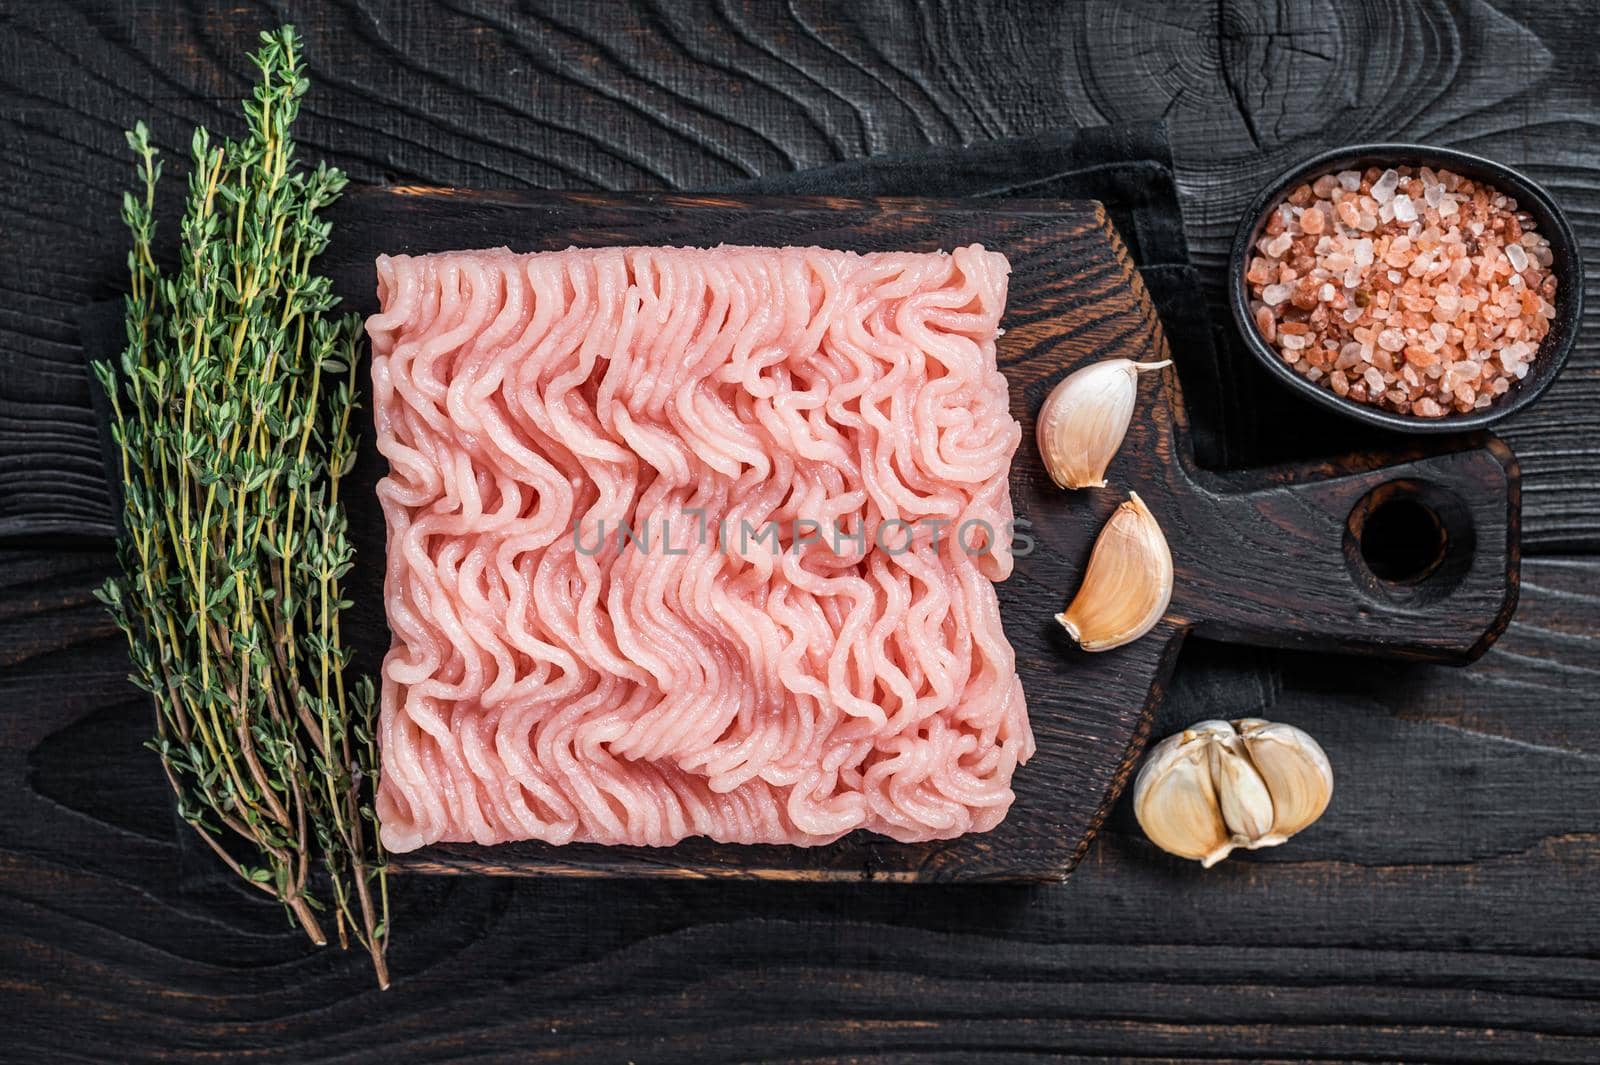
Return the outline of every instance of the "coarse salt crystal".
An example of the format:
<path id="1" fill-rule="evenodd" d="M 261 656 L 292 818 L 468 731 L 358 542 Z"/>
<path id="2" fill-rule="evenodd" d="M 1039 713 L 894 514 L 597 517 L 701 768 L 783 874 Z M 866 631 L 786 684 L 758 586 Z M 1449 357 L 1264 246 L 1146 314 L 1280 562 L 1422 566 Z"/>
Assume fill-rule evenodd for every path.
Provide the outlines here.
<path id="1" fill-rule="evenodd" d="M 1318 291 L 1318 297 L 1319 301 L 1325 303 L 1330 302 L 1335 298 L 1336 292 L 1335 287 L 1330 283 L 1324 283 Z"/>
<path id="2" fill-rule="evenodd" d="M 1279 338 L 1281 346 L 1286 350 L 1291 351 L 1301 350 L 1307 346 L 1308 339 L 1305 335 L 1299 334 L 1282 334 Z"/>
<path id="3" fill-rule="evenodd" d="M 1363 310 L 1360 306 L 1353 304 L 1342 311 L 1342 316 L 1347 323 L 1354 323 L 1361 317 Z"/>
<path id="4" fill-rule="evenodd" d="M 1262 290 L 1261 295 L 1263 302 L 1270 306 L 1276 306 L 1288 300 L 1293 290 L 1293 285 L 1279 283 L 1265 286 Z"/>
<path id="5" fill-rule="evenodd" d="M 1405 347 L 1405 337 L 1399 332 L 1392 329 L 1385 329 L 1378 334 L 1377 341 L 1378 345 L 1389 352 L 1398 352 Z"/>
<path id="6" fill-rule="evenodd" d="M 1527 269 L 1529 261 L 1526 251 L 1520 244 L 1514 243 L 1506 246 L 1505 253 L 1513 269 L 1519 273 Z"/>
<path id="7" fill-rule="evenodd" d="M 1443 186 L 1436 183 L 1428 185 L 1425 181 L 1424 200 L 1427 206 L 1434 208 L 1441 207 L 1445 194 Z"/>
<path id="8" fill-rule="evenodd" d="M 1353 192 L 1359 189 L 1361 177 L 1360 172 L 1355 170 L 1346 170 L 1338 173 L 1337 178 L 1340 184 L 1344 190 Z"/>
<path id="9" fill-rule="evenodd" d="M 1386 203 L 1392 199 L 1399 182 L 1399 174 L 1393 169 L 1386 169 L 1372 187 L 1372 197 L 1380 203 Z"/>
<path id="10" fill-rule="evenodd" d="M 1370 389 L 1374 392 L 1379 392 L 1383 390 L 1385 386 L 1385 382 L 1382 374 L 1376 367 L 1368 366 L 1363 373 L 1363 378 Z"/>
<path id="11" fill-rule="evenodd" d="M 1410 197 L 1406 195 L 1399 195 L 1392 201 L 1395 219 L 1403 223 L 1411 223 L 1417 219 L 1416 207 Z"/>
<path id="12" fill-rule="evenodd" d="M 1361 238 L 1354 243 L 1353 250 L 1354 263 L 1358 266 L 1368 266 L 1374 261 L 1374 245 L 1371 238 Z"/>

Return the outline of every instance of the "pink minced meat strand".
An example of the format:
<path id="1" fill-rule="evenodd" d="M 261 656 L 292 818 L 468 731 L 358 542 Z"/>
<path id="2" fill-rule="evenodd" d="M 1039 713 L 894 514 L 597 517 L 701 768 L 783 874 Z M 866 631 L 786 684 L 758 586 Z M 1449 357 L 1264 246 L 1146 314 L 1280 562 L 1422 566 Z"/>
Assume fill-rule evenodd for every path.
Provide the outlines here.
<path id="1" fill-rule="evenodd" d="M 824 844 L 858 828 L 911 842 L 992 829 L 1013 803 L 1012 772 L 1034 752 L 1022 690 L 992 585 L 1012 570 L 1008 467 L 1021 436 L 994 353 L 1010 268 L 1005 258 L 975 245 L 950 253 L 859 254 L 813 248 L 626 248 L 515 255 L 506 249 L 377 259 L 381 312 L 369 319 L 378 446 L 391 468 L 377 488 L 388 526 L 386 606 L 394 642 L 383 667 L 378 808 L 384 845 L 402 852 L 440 841 L 669 845 L 692 835 L 732 843 Z"/>

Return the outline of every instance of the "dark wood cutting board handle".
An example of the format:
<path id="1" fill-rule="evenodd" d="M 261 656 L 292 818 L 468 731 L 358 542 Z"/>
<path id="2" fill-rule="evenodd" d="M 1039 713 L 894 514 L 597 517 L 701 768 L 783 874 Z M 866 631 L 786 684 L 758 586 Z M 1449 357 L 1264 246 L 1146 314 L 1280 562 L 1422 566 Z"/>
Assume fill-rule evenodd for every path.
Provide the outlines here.
<path id="1" fill-rule="evenodd" d="M 1515 457 L 1499 439 L 1480 435 L 1404 454 L 1372 455 L 1313 465 L 1217 476 L 1187 468 L 1189 491 L 1175 492 L 1172 545 L 1179 578 L 1172 611 L 1198 635 L 1261 645 L 1352 652 L 1461 663 L 1481 655 L 1506 626 L 1517 602 L 1519 486 Z"/>

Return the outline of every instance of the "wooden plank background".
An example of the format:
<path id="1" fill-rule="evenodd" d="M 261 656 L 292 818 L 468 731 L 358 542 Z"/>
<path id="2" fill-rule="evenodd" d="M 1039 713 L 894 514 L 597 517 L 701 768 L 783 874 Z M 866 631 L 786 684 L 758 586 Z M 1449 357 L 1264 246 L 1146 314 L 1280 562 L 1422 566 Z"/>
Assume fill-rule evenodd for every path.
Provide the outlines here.
<path id="1" fill-rule="evenodd" d="M 255 30 L 290 18 L 307 34 L 315 84 L 300 130 L 307 147 L 369 182 L 609 189 L 694 188 L 846 158 L 1086 124 L 1166 118 L 1172 133 L 1190 240 L 1215 302 L 1234 215 L 1266 176 L 1325 145 L 1388 138 L 1437 142 L 1493 155 L 1542 179 L 1569 211 L 1600 286 L 1596 4 L 1563 0 L 1226 0 L 1206 5 L 1161 3 L 595 2 L 64 3 L 0 3 L 0 712 L 0 1057 L 15 1061 L 526 1061 L 1217 1059 L 1591 1062 L 1600 1058 L 1600 696 L 1600 475 L 1600 338 L 1592 322 L 1557 387 L 1503 432 L 1523 464 L 1526 547 L 1521 609 L 1501 643 L 1470 670 L 1186 648 L 1211 666 L 1176 678 L 1191 708 L 1215 695 L 1206 680 L 1232 669 L 1261 693 L 1257 705 L 1318 735 L 1339 770 L 1338 796 L 1324 821 L 1288 846 L 1200 872 L 1144 844 L 1123 805 L 1068 884 L 1018 888 L 410 880 L 398 890 L 394 991 L 378 995 L 360 958 L 310 950 L 273 909 L 180 876 L 169 809 L 117 633 L 88 593 L 109 569 L 109 510 L 91 426 L 75 318 L 86 301 L 114 292 L 124 248 L 115 206 L 131 175 L 120 131 L 142 116 L 165 149 L 181 153 L 194 122 L 234 129 Z M 1262 422 L 1261 453 L 1316 450 Z"/>

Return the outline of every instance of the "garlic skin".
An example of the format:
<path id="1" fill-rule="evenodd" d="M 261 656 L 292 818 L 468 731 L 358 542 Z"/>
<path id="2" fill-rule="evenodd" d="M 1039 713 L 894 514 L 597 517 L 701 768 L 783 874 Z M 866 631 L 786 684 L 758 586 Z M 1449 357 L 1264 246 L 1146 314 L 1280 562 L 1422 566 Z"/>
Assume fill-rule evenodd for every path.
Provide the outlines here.
<path id="1" fill-rule="evenodd" d="M 1256 849 L 1278 845 L 1316 820 L 1326 808 L 1332 793 L 1332 771 L 1322 747 L 1300 729 L 1255 718 L 1230 723 L 1218 720 L 1202 721 L 1154 746 L 1136 780 L 1133 798 L 1135 815 L 1147 836 L 1161 849 L 1210 867 L 1238 848 Z"/>
<path id="2" fill-rule="evenodd" d="M 1173 565 L 1170 550 L 1158 523 L 1136 492 L 1115 511 L 1097 538 L 1081 586 L 1066 610 L 1055 618 L 1084 651 L 1097 652 L 1118 648 L 1144 635 L 1160 620 L 1170 603 L 1173 589 Z"/>
<path id="3" fill-rule="evenodd" d="M 1333 786 L 1332 769 L 1325 752 L 1311 736 L 1293 726 L 1256 719 L 1243 719 L 1234 723 L 1243 745 L 1272 797 L 1274 814 L 1270 832 L 1260 839 L 1254 846 L 1269 846 L 1279 844 L 1320 817 L 1331 799 Z"/>
<path id="4" fill-rule="evenodd" d="M 1136 363 L 1125 358 L 1100 361 L 1074 371 L 1056 385 L 1042 405 L 1037 420 L 1037 442 L 1046 471 L 1060 488 L 1104 487 L 1106 470 L 1119 448 L 1129 427 L 1137 396 L 1137 375 L 1169 366 L 1170 360 L 1153 363 Z"/>

